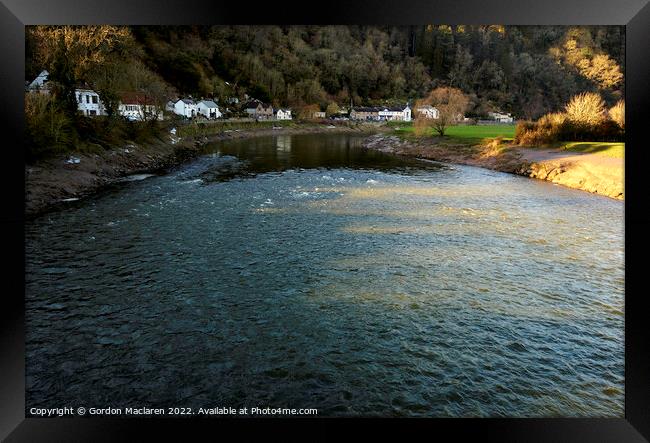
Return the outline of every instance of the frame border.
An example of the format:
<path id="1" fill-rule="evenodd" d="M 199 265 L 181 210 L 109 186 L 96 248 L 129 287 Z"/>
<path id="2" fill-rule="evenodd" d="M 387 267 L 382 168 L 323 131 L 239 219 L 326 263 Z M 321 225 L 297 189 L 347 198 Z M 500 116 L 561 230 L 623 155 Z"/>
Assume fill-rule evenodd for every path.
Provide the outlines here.
<path id="1" fill-rule="evenodd" d="M 650 0 L 552 0 L 544 2 L 529 0 L 504 0 L 487 8 L 481 0 L 418 0 L 405 3 L 363 0 L 349 2 L 334 0 L 325 4 L 314 14 L 319 5 L 289 0 L 280 7 L 270 3 L 253 6 L 243 2 L 228 4 L 197 0 L 138 1 L 120 0 L 55 0 L 3 0 L 0 4 L 0 54 L 5 62 L 0 64 L 0 82 L 5 86 L 0 94 L 7 105 L 0 109 L 5 149 L 3 155 L 10 166 L 1 175 L 4 206 L 0 216 L 4 262 L 2 269 L 4 291 L 0 339 L 2 378 L 0 382 L 0 438 L 9 441 L 108 441 L 129 438 L 138 433 L 164 432 L 167 437 L 184 437 L 205 427 L 215 433 L 215 422 L 205 419 L 25 418 L 24 233 L 24 158 L 22 149 L 11 149 L 23 144 L 24 76 L 24 26 L 38 24 L 251 24 L 379 24 L 394 25 L 434 23 L 469 24 L 568 25 L 609 24 L 626 26 L 626 104 L 628 108 L 626 149 L 625 252 L 625 419 L 394 419 L 390 420 L 342 419 L 344 423 L 356 422 L 372 426 L 377 431 L 384 432 L 395 426 L 439 434 L 442 430 L 476 439 L 492 441 L 582 441 L 643 442 L 650 438 L 650 341 L 644 314 L 642 284 L 645 253 L 650 245 L 646 229 L 650 228 L 650 216 L 644 214 L 642 203 L 647 195 L 641 179 L 650 160 L 650 146 L 642 146 L 643 130 L 649 120 L 650 81 Z M 219 425 L 243 432 L 295 429 L 295 420 L 315 426 L 317 439 L 338 434 L 330 425 L 339 423 L 336 419 L 297 418 L 293 419 L 220 419 Z"/>

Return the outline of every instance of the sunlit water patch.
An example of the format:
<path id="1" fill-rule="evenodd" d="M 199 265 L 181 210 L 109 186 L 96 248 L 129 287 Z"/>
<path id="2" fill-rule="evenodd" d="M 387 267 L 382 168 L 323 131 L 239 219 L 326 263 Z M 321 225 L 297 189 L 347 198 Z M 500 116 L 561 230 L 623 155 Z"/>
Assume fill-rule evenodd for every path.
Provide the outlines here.
<path id="1" fill-rule="evenodd" d="M 335 135 L 263 138 L 212 145 L 206 155 L 165 175 L 132 182 L 27 224 L 27 406 L 85 405 L 314 407 L 323 415 L 523 416 L 623 416 L 623 330 L 623 206 L 621 202 L 510 175 L 464 166 L 449 167 L 360 150 L 358 138 Z"/>

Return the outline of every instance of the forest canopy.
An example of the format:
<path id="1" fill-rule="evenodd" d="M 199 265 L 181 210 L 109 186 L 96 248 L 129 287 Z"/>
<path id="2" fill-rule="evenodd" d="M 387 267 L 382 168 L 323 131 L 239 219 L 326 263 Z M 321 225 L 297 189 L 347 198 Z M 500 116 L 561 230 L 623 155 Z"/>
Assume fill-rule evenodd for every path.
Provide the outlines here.
<path id="1" fill-rule="evenodd" d="M 323 111 L 333 103 L 341 106 L 391 104 L 413 102 L 424 97 L 435 87 L 450 87 L 459 89 L 469 96 L 468 116 L 479 116 L 493 110 L 510 112 L 518 118 L 534 119 L 547 113 L 561 110 L 571 97 L 584 92 L 597 92 L 611 107 L 624 96 L 624 26 L 500 26 L 427 25 L 422 26 L 201 26 L 66 27 L 32 26 L 26 28 L 26 80 L 32 81 L 43 68 L 70 82 L 86 82 L 96 87 L 108 103 L 114 101 L 117 89 L 148 88 L 160 98 L 175 94 L 211 97 L 220 100 L 245 94 L 281 106 L 319 105 Z"/>

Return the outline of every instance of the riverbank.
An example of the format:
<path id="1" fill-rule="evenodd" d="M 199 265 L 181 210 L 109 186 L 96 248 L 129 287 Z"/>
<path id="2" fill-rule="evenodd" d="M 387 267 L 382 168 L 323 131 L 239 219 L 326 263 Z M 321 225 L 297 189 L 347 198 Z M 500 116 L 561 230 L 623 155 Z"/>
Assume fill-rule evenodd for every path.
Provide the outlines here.
<path id="1" fill-rule="evenodd" d="M 574 152 L 554 149 L 521 148 L 510 144 L 502 143 L 498 138 L 487 143 L 471 144 L 438 137 L 416 138 L 406 138 L 393 135 L 378 134 L 370 137 L 364 142 L 364 147 L 398 155 L 422 158 L 436 161 L 476 166 L 548 181 L 561 185 L 622 200 L 624 199 L 624 159 L 607 157 L 598 154 Z"/>
<path id="2" fill-rule="evenodd" d="M 50 158 L 31 165 L 25 165 L 25 217 L 33 217 L 71 201 L 79 199 L 96 192 L 110 185 L 140 174 L 158 173 L 191 159 L 201 154 L 205 144 L 221 140 L 259 137 L 282 134 L 287 135 L 318 133 L 345 133 L 370 134 L 386 129 L 377 126 L 363 125 L 352 127 L 342 125 L 304 124 L 297 124 L 291 127 L 266 127 L 229 130 L 207 136 L 198 136 L 181 138 L 170 134 L 156 139 L 148 143 L 139 143 L 128 142 L 121 146 L 93 153 L 78 153 Z"/>

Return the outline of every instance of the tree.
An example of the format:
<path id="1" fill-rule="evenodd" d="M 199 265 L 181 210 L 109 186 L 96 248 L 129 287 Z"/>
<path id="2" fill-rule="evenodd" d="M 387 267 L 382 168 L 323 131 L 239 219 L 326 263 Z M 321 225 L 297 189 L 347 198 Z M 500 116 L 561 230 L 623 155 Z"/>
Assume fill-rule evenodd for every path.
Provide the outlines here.
<path id="1" fill-rule="evenodd" d="M 302 120 L 312 120 L 315 118 L 314 115 L 315 113 L 320 111 L 319 105 L 315 104 L 310 104 L 304 106 L 300 108 L 298 115 L 298 118 Z"/>
<path id="2" fill-rule="evenodd" d="M 588 92 L 575 95 L 566 106 L 565 110 L 568 118 L 574 124 L 582 126 L 594 126 L 601 122 L 605 119 L 605 104 L 600 95 L 592 92 Z"/>
<path id="3" fill-rule="evenodd" d="M 443 136 L 448 126 L 458 123 L 463 117 L 469 103 L 468 97 L 459 89 L 448 87 L 442 87 L 432 90 L 424 100 L 419 101 L 416 107 L 430 105 L 438 109 L 438 119 L 427 119 L 419 115 L 416 118 L 416 127 L 420 126 L 429 125 L 441 136 Z"/>
<path id="4" fill-rule="evenodd" d="M 330 116 L 334 116 L 338 114 L 340 110 L 339 106 L 334 102 L 330 102 L 326 109 L 326 115 L 332 117 Z"/>

